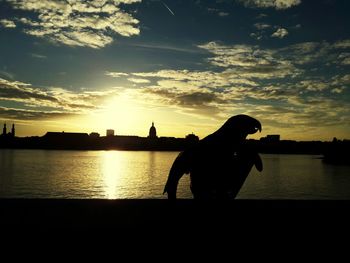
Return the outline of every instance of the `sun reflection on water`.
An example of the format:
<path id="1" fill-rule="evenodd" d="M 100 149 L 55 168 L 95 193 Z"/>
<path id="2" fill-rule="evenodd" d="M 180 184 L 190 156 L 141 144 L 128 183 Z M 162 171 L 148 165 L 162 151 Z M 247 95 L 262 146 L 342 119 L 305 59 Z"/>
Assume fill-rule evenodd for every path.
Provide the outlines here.
<path id="1" fill-rule="evenodd" d="M 102 156 L 103 161 L 102 162 L 102 169 L 103 177 L 105 188 L 105 194 L 108 199 L 116 199 L 118 196 L 118 192 L 117 190 L 119 185 L 123 184 L 124 179 L 125 181 L 125 176 L 124 176 L 126 171 L 125 162 L 122 155 L 117 151 L 105 151 Z"/>

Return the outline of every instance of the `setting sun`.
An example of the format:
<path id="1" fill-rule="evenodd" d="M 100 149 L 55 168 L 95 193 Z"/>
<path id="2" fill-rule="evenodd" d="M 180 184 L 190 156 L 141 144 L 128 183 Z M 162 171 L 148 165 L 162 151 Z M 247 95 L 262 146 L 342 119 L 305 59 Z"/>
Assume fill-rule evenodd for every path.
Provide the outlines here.
<path id="1" fill-rule="evenodd" d="M 105 127 L 109 129 L 114 129 L 116 134 L 132 135 L 138 134 L 140 132 L 140 128 L 138 126 L 144 122 L 146 117 L 143 112 L 141 106 L 128 94 L 121 94 L 121 95 L 113 97 L 107 100 L 102 108 L 101 112 L 96 113 L 96 122 L 92 120 L 92 123 L 96 123 L 99 127 Z M 129 134 L 131 130 L 134 131 L 134 134 Z"/>

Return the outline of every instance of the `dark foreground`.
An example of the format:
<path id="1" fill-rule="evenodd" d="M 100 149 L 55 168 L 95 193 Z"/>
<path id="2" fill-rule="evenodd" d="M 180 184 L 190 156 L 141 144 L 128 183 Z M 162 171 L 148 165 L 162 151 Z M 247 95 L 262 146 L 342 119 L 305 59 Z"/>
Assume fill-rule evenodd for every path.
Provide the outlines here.
<path id="1" fill-rule="evenodd" d="M 225 232 L 230 231 L 238 233 L 249 231 L 261 231 L 266 234 L 270 231 L 280 231 L 288 233 L 292 233 L 302 228 L 321 233 L 325 231 L 344 231 L 350 229 L 350 201 L 312 200 L 236 200 L 228 202 L 198 202 L 194 200 L 178 200 L 174 202 L 167 200 L 100 200 L 92 199 L 78 200 L 56 199 L 0 199 L 1 218 L 0 220 L 2 231 L 24 231 L 79 230 L 143 231 L 163 231 L 165 236 L 170 232 L 179 230 Z"/>

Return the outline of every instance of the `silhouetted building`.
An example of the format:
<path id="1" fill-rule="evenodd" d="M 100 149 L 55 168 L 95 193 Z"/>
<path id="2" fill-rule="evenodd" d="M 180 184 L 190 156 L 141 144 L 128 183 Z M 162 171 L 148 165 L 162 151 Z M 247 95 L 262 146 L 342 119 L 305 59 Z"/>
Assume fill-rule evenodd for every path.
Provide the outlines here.
<path id="1" fill-rule="evenodd" d="M 40 140 L 40 144 L 42 148 L 46 149 L 84 149 L 88 148 L 89 136 L 87 133 L 80 133 L 66 132 L 62 131 L 64 132 L 47 132 Z"/>
<path id="2" fill-rule="evenodd" d="M 334 137 L 331 143 L 328 144 L 325 150 L 323 155 L 324 155 L 323 161 L 326 163 L 330 164 L 345 165 L 350 165 L 350 154 L 349 150 L 350 146 L 350 141 L 348 140 L 340 140 L 335 137 Z"/>
<path id="3" fill-rule="evenodd" d="M 7 133 L 7 128 L 6 123 L 4 123 L 2 136 L 5 138 L 11 138 L 15 137 L 15 127 L 13 123 L 12 127 L 11 132 Z"/>
<path id="4" fill-rule="evenodd" d="M 95 132 L 93 132 L 89 134 L 89 137 L 92 138 L 99 138 L 100 136 L 100 134 Z"/>
<path id="5" fill-rule="evenodd" d="M 261 141 L 270 142 L 279 142 L 280 140 L 280 135 L 268 135 L 265 137 L 260 138 Z"/>
<path id="6" fill-rule="evenodd" d="M 151 125 L 149 132 L 149 136 L 147 136 L 151 139 L 159 138 L 157 136 L 157 134 L 156 129 L 154 125 L 154 122 L 152 122 L 152 127 Z"/>
<path id="7" fill-rule="evenodd" d="M 15 126 L 13 123 L 12 127 L 11 132 L 12 137 L 15 137 Z"/>
<path id="8" fill-rule="evenodd" d="M 114 134 L 114 130 L 112 129 L 107 129 L 106 134 L 107 138 L 108 137 L 116 135 Z"/>
<path id="9" fill-rule="evenodd" d="M 66 132 L 62 131 L 64 132 L 48 132 L 42 137 L 49 139 L 57 139 L 74 140 L 79 140 L 88 138 L 88 134 L 86 133 L 78 133 Z"/>
<path id="10" fill-rule="evenodd" d="M 199 141 L 199 137 L 192 133 L 193 134 L 189 134 L 185 137 L 186 141 L 193 143 L 191 142 L 197 142 Z"/>

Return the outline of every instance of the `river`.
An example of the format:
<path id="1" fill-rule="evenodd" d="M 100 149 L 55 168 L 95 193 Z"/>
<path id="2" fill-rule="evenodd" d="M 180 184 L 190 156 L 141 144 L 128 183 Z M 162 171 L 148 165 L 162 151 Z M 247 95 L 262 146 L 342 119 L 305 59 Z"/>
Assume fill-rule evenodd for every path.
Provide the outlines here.
<path id="1" fill-rule="evenodd" d="M 44 150 L 1 150 L 0 151 L 0 198 L 69 198 L 87 199 L 91 198 L 112 199 L 156 199 L 167 198 L 162 193 L 165 182 L 171 165 L 178 153 L 174 152 L 139 151 L 66 151 Z M 261 154 L 265 168 L 261 174 L 254 167 L 237 197 L 243 199 L 350 199 L 350 166 L 336 166 L 323 163 L 319 156 L 305 155 Z M 192 198 L 189 186 L 189 175 L 184 175 L 179 184 L 178 198 Z"/>

